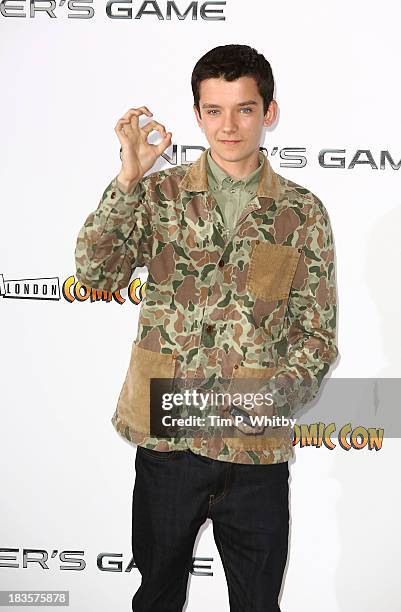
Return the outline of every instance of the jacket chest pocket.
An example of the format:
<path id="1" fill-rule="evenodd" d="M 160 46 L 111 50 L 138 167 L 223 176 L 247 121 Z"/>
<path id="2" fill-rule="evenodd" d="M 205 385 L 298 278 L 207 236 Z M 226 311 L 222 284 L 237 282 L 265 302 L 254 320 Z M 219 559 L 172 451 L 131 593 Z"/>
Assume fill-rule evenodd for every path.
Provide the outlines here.
<path id="1" fill-rule="evenodd" d="M 290 292 L 293 280 L 300 256 L 302 250 L 294 247 L 267 243 L 257 240 L 253 243 L 246 283 L 246 287 L 253 297 L 258 298 L 266 302 L 274 302 L 280 300 L 287 300 Z"/>

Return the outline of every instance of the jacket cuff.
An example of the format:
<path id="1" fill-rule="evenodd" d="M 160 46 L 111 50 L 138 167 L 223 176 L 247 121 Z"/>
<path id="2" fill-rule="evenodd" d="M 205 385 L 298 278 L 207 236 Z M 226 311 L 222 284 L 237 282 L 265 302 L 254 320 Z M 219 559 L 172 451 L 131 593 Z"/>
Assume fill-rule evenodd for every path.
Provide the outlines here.
<path id="1" fill-rule="evenodd" d="M 139 180 L 136 184 L 135 187 L 130 190 L 131 191 L 126 192 L 116 176 L 113 181 L 113 185 L 115 188 L 119 193 L 119 195 L 126 196 L 132 196 L 138 186 L 139 182 Z"/>

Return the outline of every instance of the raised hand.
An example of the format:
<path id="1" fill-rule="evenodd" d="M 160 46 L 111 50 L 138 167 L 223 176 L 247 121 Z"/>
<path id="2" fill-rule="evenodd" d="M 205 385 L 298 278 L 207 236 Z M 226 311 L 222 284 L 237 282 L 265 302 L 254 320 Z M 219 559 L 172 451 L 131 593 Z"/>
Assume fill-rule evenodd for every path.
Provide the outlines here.
<path id="1" fill-rule="evenodd" d="M 129 109 L 118 121 L 115 127 L 115 131 L 121 144 L 121 152 L 122 166 L 118 178 L 121 184 L 128 186 L 139 181 L 144 175 L 154 164 L 158 158 L 171 144 L 172 132 L 166 132 L 165 126 L 154 120 L 150 121 L 142 127 L 139 126 L 139 117 L 144 114 L 150 117 L 154 114 L 145 106 L 140 106 L 142 107 Z M 150 144 L 147 140 L 148 135 L 154 130 L 158 131 L 163 138 L 159 144 Z"/>

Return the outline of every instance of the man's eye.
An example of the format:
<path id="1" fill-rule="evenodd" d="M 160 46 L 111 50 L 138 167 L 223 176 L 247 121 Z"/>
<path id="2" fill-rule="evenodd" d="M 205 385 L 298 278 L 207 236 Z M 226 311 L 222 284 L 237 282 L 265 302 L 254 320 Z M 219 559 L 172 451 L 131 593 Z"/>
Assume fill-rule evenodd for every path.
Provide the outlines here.
<path id="1" fill-rule="evenodd" d="M 207 112 L 209 115 L 213 114 L 219 110 L 215 109 L 210 109 L 212 110 L 208 110 Z M 250 108 L 242 108 L 239 110 L 248 111 L 250 112 L 248 113 L 244 113 L 247 114 L 252 113 L 252 109 Z"/>

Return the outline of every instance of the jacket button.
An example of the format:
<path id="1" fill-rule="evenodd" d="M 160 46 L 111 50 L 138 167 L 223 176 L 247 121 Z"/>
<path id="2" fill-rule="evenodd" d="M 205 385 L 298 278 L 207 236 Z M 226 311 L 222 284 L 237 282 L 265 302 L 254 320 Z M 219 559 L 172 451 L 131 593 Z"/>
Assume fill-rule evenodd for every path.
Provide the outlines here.
<path id="1" fill-rule="evenodd" d="M 255 240 L 255 244 L 257 245 L 261 242 L 258 240 L 259 239 Z"/>
<path id="2" fill-rule="evenodd" d="M 218 266 L 221 267 L 222 267 L 226 264 L 225 263 L 223 259 L 222 259 L 218 262 Z"/>
<path id="3" fill-rule="evenodd" d="M 177 355 L 173 354 L 172 357 L 173 360 L 176 360 L 177 359 Z"/>
<path id="4" fill-rule="evenodd" d="M 235 364 L 234 367 L 234 369 L 238 369 L 239 365 L 238 367 L 238 364 Z"/>
<path id="5" fill-rule="evenodd" d="M 213 331 L 213 325 L 208 325 L 206 326 L 206 330 L 209 334 L 210 333 Z"/>
<path id="6" fill-rule="evenodd" d="M 113 199 L 116 197 L 116 192 L 114 191 L 112 192 L 110 197 Z"/>

